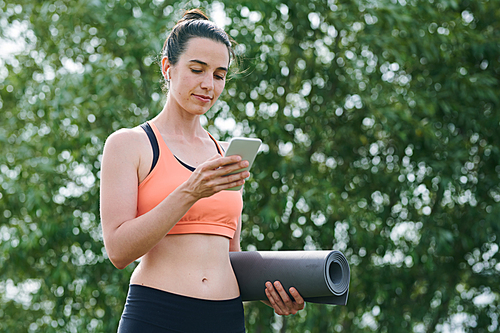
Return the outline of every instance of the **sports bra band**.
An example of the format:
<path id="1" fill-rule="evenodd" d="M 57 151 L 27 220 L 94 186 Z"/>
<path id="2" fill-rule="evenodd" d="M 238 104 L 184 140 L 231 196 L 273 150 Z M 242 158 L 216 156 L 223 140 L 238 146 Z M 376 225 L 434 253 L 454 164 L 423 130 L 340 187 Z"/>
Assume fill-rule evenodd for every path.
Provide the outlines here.
<path id="1" fill-rule="evenodd" d="M 186 168 L 192 172 L 194 172 L 196 168 L 189 165 L 185 163 L 177 157 L 178 156 L 173 155 L 178 162 Z"/>

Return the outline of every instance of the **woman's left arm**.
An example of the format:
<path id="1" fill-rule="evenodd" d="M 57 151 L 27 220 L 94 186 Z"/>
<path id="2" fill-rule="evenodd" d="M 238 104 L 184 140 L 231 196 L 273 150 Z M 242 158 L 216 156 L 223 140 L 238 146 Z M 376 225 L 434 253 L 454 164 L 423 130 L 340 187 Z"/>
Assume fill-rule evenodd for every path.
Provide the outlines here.
<path id="1" fill-rule="evenodd" d="M 293 300 L 291 299 L 279 281 L 275 281 L 273 286 L 272 282 L 267 282 L 265 292 L 268 299 L 267 301 L 261 301 L 265 304 L 273 308 L 278 315 L 286 315 L 295 314 L 304 308 L 304 301 L 302 297 L 294 287 L 290 288 L 289 291 L 293 298 Z M 231 240 L 229 250 L 231 252 L 237 252 L 241 251 L 240 243 L 241 225 L 241 216 L 238 222 L 237 229 L 234 236 Z"/>
<path id="2" fill-rule="evenodd" d="M 303 309 L 305 304 L 303 298 L 295 288 L 290 288 L 289 291 L 294 300 L 291 299 L 279 281 L 275 281 L 273 285 L 269 280 L 266 284 L 265 292 L 268 299 L 267 301 L 261 301 L 265 304 L 273 308 L 278 315 L 285 315 L 296 314 L 298 311 Z M 234 237 L 230 241 L 229 252 L 241 252 L 240 239 L 242 224 L 242 220 L 240 215 Z M 224 148 L 227 149 L 227 143 L 224 141 Z"/>
<path id="3" fill-rule="evenodd" d="M 291 299 L 286 292 L 279 281 L 275 281 L 273 286 L 272 282 L 267 282 L 265 292 L 268 298 L 268 301 L 261 301 L 265 304 L 273 308 L 278 315 L 286 315 L 295 314 L 304 308 L 304 301 L 302 297 L 294 287 L 290 288 L 289 291 L 294 300 Z M 240 216 L 234 237 L 230 241 L 229 252 L 237 252 L 241 251 L 240 243 L 241 225 L 241 218 Z"/>

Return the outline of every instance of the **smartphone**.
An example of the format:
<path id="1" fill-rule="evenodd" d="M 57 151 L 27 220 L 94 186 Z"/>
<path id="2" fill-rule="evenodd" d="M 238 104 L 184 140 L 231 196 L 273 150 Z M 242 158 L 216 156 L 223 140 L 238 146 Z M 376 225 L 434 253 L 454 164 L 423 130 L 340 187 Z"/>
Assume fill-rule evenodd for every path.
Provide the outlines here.
<path id="1" fill-rule="evenodd" d="M 224 156 L 228 156 L 237 155 L 241 156 L 242 160 L 245 160 L 249 162 L 249 166 L 231 173 L 232 174 L 244 171 L 250 169 L 252 165 L 260 147 L 262 140 L 255 138 L 251 138 L 235 137 L 230 140 L 228 148 Z M 226 190 L 240 190 L 242 186 L 237 186 Z"/>

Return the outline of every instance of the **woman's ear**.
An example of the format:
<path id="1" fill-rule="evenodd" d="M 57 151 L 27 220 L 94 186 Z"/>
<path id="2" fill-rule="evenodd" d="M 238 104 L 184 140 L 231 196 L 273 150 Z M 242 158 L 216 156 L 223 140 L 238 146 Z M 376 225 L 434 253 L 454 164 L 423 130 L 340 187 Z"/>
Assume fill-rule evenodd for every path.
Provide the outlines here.
<path id="1" fill-rule="evenodd" d="M 161 61 L 161 65 L 162 73 L 164 77 L 167 82 L 170 81 L 170 71 L 169 73 L 170 64 L 167 57 L 163 57 Z"/>

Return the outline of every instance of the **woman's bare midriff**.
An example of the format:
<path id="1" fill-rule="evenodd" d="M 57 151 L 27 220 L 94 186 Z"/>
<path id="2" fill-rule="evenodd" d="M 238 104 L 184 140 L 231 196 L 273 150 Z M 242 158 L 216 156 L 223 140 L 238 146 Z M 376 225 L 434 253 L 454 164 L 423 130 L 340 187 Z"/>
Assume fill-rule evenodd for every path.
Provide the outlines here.
<path id="1" fill-rule="evenodd" d="M 187 234 L 185 235 L 171 235 L 167 236 L 143 257 L 132 275 L 131 284 L 143 285 L 181 295 L 203 299 L 220 300 L 233 299 L 239 296 L 239 290 L 229 257 L 229 239 L 223 236 L 199 234 Z"/>

